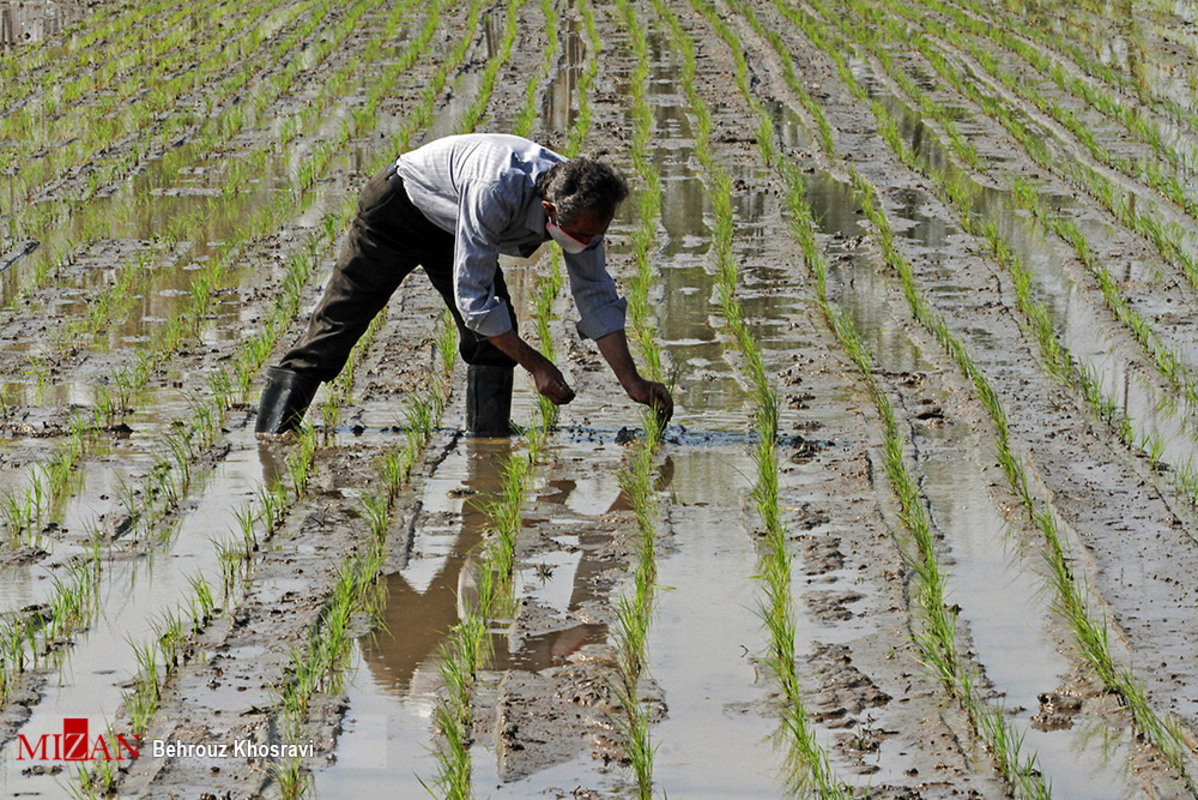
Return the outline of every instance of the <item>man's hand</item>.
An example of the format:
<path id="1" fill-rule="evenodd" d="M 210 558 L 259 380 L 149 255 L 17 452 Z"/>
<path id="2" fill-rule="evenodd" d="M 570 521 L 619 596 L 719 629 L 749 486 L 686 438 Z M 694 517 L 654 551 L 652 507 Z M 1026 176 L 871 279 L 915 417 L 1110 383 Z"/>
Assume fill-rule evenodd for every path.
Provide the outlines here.
<path id="1" fill-rule="evenodd" d="M 492 344 L 526 369 L 532 376 L 539 393 L 547 398 L 556 405 L 567 404 L 574 399 L 575 393 L 565 380 L 563 375 L 552 362 L 539 352 L 525 343 L 514 331 L 510 330 L 489 339 Z"/>
<path id="2" fill-rule="evenodd" d="M 621 329 L 605 335 L 596 340 L 599 350 L 612 369 L 630 398 L 639 403 L 647 405 L 656 412 L 659 424 L 663 427 L 673 415 L 673 401 L 669 391 L 663 384 L 646 380 L 639 375 L 629 351 L 625 331 Z"/>
<path id="3" fill-rule="evenodd" d="M 567 404 L 575 398 L 575 393 L 565 380 L 562 374 L 553 363 L 546 359 L 543 359 L 531 370 L 538 392 L 556 405 L 562 405 Z"/>
<path id="4" fill-rule="evenodd" d="M 643 379 L 638 377 L 626 389 L 630 398 L 637 402 L 648 406 L 656 412 L 659 424 L 663 427 L 671 419 L 673 412 L 673 401 L 668 389 L 664 384 Z"/>

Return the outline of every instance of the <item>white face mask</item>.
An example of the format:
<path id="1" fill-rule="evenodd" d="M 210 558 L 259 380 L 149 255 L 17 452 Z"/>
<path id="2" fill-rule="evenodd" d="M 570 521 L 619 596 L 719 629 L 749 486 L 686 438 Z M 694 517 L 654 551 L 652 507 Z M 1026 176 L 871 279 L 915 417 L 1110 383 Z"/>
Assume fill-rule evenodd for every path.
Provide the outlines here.
<path id="1" fill-rule="evenodd" d="M 573 237 L 551 221 L 546 220 L 547 231 L 553 240 L 559 244 L 564 252 L 568 254 L 578 254 L 587 249 L 589 245 L 578 240 Z"/>

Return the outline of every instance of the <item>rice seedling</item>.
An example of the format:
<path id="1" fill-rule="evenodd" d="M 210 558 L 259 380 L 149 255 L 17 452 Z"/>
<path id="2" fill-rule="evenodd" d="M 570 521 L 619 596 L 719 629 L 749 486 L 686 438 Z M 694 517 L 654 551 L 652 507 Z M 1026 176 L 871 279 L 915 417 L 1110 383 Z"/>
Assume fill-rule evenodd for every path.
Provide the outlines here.
<path id="1" fill-rule="evenodd" d="M 1085 600 L 1087 590 L 1082 580 L 1073 574 L 1064 544 L 1063 532 L 1050 502 L 1037 500 L 1033 493 L 1022 458 L 1013 452 L 1007 436 L 1006 418 L 997 395 L 960 342 L 951 334 L 946 323 L 934 316 L 915 286 L 909 265 L 900 259 L 890 261 L 903 279 L 906 293 L 916 318 L 928 327 L 975 385 L 996 426 L 1001 463 L 1013 488 L 1020 497 L 1029 515 L 1044 537 L 1046 559 L 1050 566 L 1057 607 L 1071 628 L 1082 655 L 1110 689 L 1119 693 L 1128 702 L 1137 724 L 1185 781 L 1190 782 L 1185 767 L 1184 746 L 1169 733 L 1177 726 L 1157 713 L 1146 701 L 1143 692 L 1129 671 L 1116 668 L 1106 642 L 1105 623 L 1096 621 Z M 960 210 L 966 228 L 990 242 L 992 253 L 1015 274 L 1025 273 L 1016 255 L 999 240 L 993 226 L 982 225 L 972 217 L 970 199 L 960 186 L 944 180 L 942 172 L 934 176 L 949 202 Z M 1046 342 L 1045 334 L 1040 334 L 1046 363 L 1068 365 L 1073 361 L 1058 344 Z M 1042 306 L 1038 311 L 1028 294 L 1018 289 L 1019 306 L 1029 312 L 1034 320 L 1043 314 Z M 996 745 L 1018 743 L 1017 737 L 1010 736 L 996 741 Z M 874 111 L 882 120 L 887 111 L 878 104 L 873 104 Z M 917 163 L 908 153 L 899 153 L 905 163 Z M 839 50 L 828 49 L 834 59 L 842 57 Z M 854 81 L 848 84 L 857 92 L 864 93 Z M 798 14 L 790 9 L 791 19 L 799 22 Z M 859 188 L 865 193 L 865 184 L 857 177 Z M 1101 405 L 1091 392 L 1089 401 Z M 1093 380 L 1080 380 L 1085 384 L 1093 386 Z M 840 75 L 851 77 L 846 69 Z M 974 685 L 968 681 L 963 688 Z"/>
<path id="2" fill-rule="evenodd" d="M 754 100 L 744 80 L 743 57 L 734 51 L 741 92 L 759 117 L 758 139 L 764 160 L 783 173 L 789 186 L 787 198 L 794 220 L 795 231 L 809 263 L 815 265 L 817 296 L 826 319 L 852 360 L 856 363 L 886 423 L 886 464 L 891 483 L 901 500 L 903 521 L 915 536 L 921 556 L 913 565 L 920 576 L 921 607 L 927 616 L 924 629 L 916 638 L 933 669 L 942 676 L 950 690 L 973 684 L 967 676 L 963 682 L 956 677 L 964 674 L 955 647 L 955 625 L 943 599 L 943 579 L 919 494 L 904 461 L 904 444 L 888 400 L 875 384 L 870 359 L 848 318 L 829 304 L 825 291 L 824 266 L 814 238 L 814 224 L 803 197 L 801 177 L 789 162 L 779 160 L 771 142 L 773 133 L 767 113 Z M 768 659 L 778 680 L 794 705 L 784 720 L 792 745 L 792 779 L 798 787 L 808 781 L 827 782 L 820 794 L 852 795 L 846 786 L 838 784 L 827 769 L 827 755 L 821 756 L 798 698 L 793 673 L 793 623 L 789 623 L 789 571 L 782 525 L 777 514 L 777 476 L 772 441 L 763 436 L 756 455 L 760 473 L 753 496 L 766 528 L 771 551 L 763 561 L 762 577 L 767 587 L 761 610 L 773 643 Z M 1033 759 L 1031 766 L 1021 765 L 1019 753 L 1005 750 L 998 759 L 1012 784 L 1026 784 L 1024 791 L 1033 796 L 1046 796 L 1046 787 L 1020 777 L 1035 774 Z M 758 389 L 758 423 L 764 431 L 776 430 L 777 408 L 767 393 Z M 696 0 L 694 4 L 729 44 L 735 48 L 735 37 L 708 5 Z M 977 696 L 964 695 L 962 700 L 975 718 L 983 711 Z M 749 374 L 759 373 L 760 366 L 750 361 Z M 990 716 L 1001 721 L 1001 711 Z"/>

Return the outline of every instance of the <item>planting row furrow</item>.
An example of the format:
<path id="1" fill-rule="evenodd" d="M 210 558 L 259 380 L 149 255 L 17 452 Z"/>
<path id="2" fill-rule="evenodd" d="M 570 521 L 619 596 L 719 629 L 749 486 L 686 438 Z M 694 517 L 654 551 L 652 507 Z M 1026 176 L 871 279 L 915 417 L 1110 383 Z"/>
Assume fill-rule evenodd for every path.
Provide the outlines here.
<path id="1" fill-rule="evenodd" d="M 137 507 L 129 510 L 135 526 L 154 526 L 178 503 L 190 484 L 190 463 L 200 449 L 209 444 L 222 423 L 224 414 L 247 389 L 263 363 L 288 328 L 289 322 L 298 311 L 303 287 L 312 271 L 316 253 L 330 245 L 349 213 L 348 208 L 341 212 L 341 218 L 327 217 L 326 222 L 290 262 L 288 278 L 283 283 L 285 301 L 274 306 L 261 332 L 243 343 L 232 368 L 222 367 L 206 379 L 212 395 L 193 409 L 193 417 L 176 430 L 169 426 L 165 444 L 160 446 L 165 452 L 152 472 L 147 476 L 144 490 L 130 494 L 140 497 Z M 423 48 L 431 36 L 431 29 L 427 36 L 409 45 L 415 53 Z M 437 11 L 435 6 L 428 15 L 436 30 Z M 444 84 L 444 74 L 456 61 L 444 63 L 440 84 Z M 60 637 L 66 635 L 56 627 L 50 633 Z M 15 662 L 6 659 L 6 667 L 12 671 Z M 431 92 L 428 101 L 430 106 L 437 94 Z M 78 620 L 77 626 L 85 625 L 87 620 Z"/>
<path id="2" fill-rule="evenodd" d="M 1198 375 L 1192 362 L 1179 349 L 1182 343 L 1168 344 L 1129 300 L 1080 227 L 1049 207 L 1041 195 L 1020 175 L 1013 175 L 1006 179 L 1015 206 L 1030 213 L 1072 249 L 1079 262 L 1091 272 L 1107 306 L 1134 339 L 1156 370 L 1184 400 L 1191 404 L 1198 399 Z M 1194 457 L 1172 441 L 1172 452 L 1168 452 L 1163 439 L 1174 437 L 1176 430 L 1192 442 L 1198 435 L 1179 419 L 1171 423 L 1173 429 L 1164 434 L 1159 421 L 1154 428 L 1145 428 L 1104 392 L 1094 368 L 1076 367 L 1072 360 L 1057 353 L 1049 364 L 1060 365 L 1059 374 L 1069 376 L 1090 399 L 1099 415 L 1110 422 L 1120 437 L 1133 452 L 1143 452 L 1156 464 L 1170 470 L 1169 477 L 1189 503 L 1198 503 Z M 950 133 L 948 142 L 969 168 L 992 175 L 1001 174 L 982 162 L 975 149 L 958 135 L 952 113 L 942 104 L 930 98 L 913 78 L 889 60 L 883 60 L 884 66 L 908 96 L 917 101 L 924 112 Z M 1145 380 L 1143 391 L 1153 398 L 1151 405 L 1162 409 L 1162 418 L 1180 417 L 1167 409 L 1175 406 L 1178 398 L 1169 396 L 1169 389 L 1153 388 Z M 1045 330 L 1044 342 L 1051 340 L 1051 315 L 1044 314 L 1037 323 Z"/>
<path id="3" fill-rule="evenodd" d="M 106 426 L 126 416 L 144 393 L 152 377 L 167 367 L 173 354 L 188 342 L 198 338 L 211 314 L 217 293 L 226 273 L 236 269 L 250 242 L 266 234 L 286 219 L 297 213 L 315 198 L 311 193 L 289 194 L 284 200 L 262 209 L 245 223 L 238 236 L 225 244 L 224 252 L 206 262 L 192 279 L 186 303 L 178 315 L 156 329 L 148 347 L 137 350 L 131 363 L 114 367 L 108 386 L 97 394 L 96 413 L 103 415 Z M 31 471 L 25 488 L 8 494 L 4 506 L 11 538 L 38 529 L 43 519 L 55 506 L 69 486 L 69 476 L 103 432 L 102 427 L 79 415 L 75 424 L 76 432 L 47 462 Z M 398 75 L 413 63 L 432 35 L 438 16 L 434 6 L 421 36 L 409 43 L 406 55 L 393 66 L 391 75 Z M 254 373 L 250 371 L 237 376 L 238 384 L 243 392 Z M 323 171 L 332 163 L 332 150 L 330 146 L 317 168 Z M 217 395 L 224 398 L 232 389 L 227 378 Z M 110 310 L 115 298 L 99 305 Z M 400 18 L 397 12 L 391 21 L 397 25 Z M 118 282 L 116 288 L 131 288 Z M 410 120 L 409 128 L 420 123 Z"/>
<path id="4" fill-rule="evenodd" d="M 1008 437 L 1008 420 L 995 390 L 945 322 L 933 314 L 912 281 L 903 280 L 914 315 L 929 329 L 976 387 L 998 431 L 1001 461 L 1013 490 L 1020 496 L 1031 520 L 1043 535 L 1045 555 L 1053 571 L 1050 582 L 1063 616 L 1073 632 L 1078 649 L 1112 692 L 1118 692 L 1129 705 L 1141 730 L 1179 772 L 1188 785 L 1186 750 L 1176 721 L 1162 715 L 1149 704 L 1141 683 L 1125 668 L 1116 664 L 1108 643 L 1107 626 L 1087 600 L 1089 589 L 1070 565 L 1063 526 L 1052 503 L 1037 498 L 1030 483 L 1028 462 L 1014 451 Z M 931 176 L 949 205 L 957 209 L 966 230 L 985 241 L 995 259 L 1013 272 L 1019 303 L 1044 349 L 1046 362 L 1056 365 L 1073 363 L 1052 338 L 1051 325 L 1045 322 L 1045 310 L 1029 296 L 1029 275 L 1016 254 L 1002 243 L 993 225 L 986 225 L 973 215 L 971 197 L 935 174 Z M 843 44 L 828 46 L 832 41 L 826 29 L 811 36 L 840 67 L 840 76 L 864 103 L 870 100 L 844 64 Z M 876 102 L 871 105 L 890 144 L 897 149 L 901 144 L 893 134 L 894 124 L 885 108 Z M 815 21 L 802 18 L 789 5 L 782 6 L 791 19 L 808 31 Z M 893 253 L 893 234 L 882 228 L 883 248 Z M 893 265 L 902 277 L 909 272 L 909 267 L 892 255 Z M 917 164 L 912 154 L 899 150 L 899 156 L 910 166 Z"/>
<path id="5" fill-rule="evenodd" d="M 614 633 L 617 653 L 617 673 L 616 696 L 622 708 L 621 723 L 624 750 L 636 780 L 638 798 L 649 800 L 653 797 L 653 757 L 656 750 L 649 727 L 653 705 L 642 700 L 641 680 L 647 669 L 651 625 L 658 591 L 657 540 L 664 511 L 659 505 L 654 480 L 655 464 L 663 441 L 664 422 L 649 409 L 643 413 L 645 437 L 633 443 L 628 465 L 618 474 L 621 487 L 630 501 L 637 520 L 636 555 L 631 592 L 625 591 L 616 603 L 617 628 Z M 629 34 L 636 65 L 629 80 L 632 124 L 631 161 L 642 186 L 638 195 L 636 225 L 630 238 L 635 272 L 629 284 L 628 313 L 631 338 L 637 343 L 649 380 L 665 382 L 662 351 L 657 341 L 658 326 L 653 318 L 649 292 L 655 276 L 652 264 L 662 203 L 661 177 L 649 150 L 653 134 L 653 114 L 646 97 L 650 72 L 649 49 L 645 27 L 637 17 L 634 6 L 626 0 L 618 0 L 616 7 Z"/>
<path id="6" fill-rule="evenodd" d="M 227 96 L 244 91 L 252 77 L 287 52 L 285 46 L 267 47 L 271 37 L 285 43 L 290 37 L 279 36 L 269 23 L 274 10 L 260 3 L 223 9 L 227 23 L 240 32 L 227 39 L 205 36 L 199 42 L 184 41 L 174 45 L 173 35 L 201 36 L 198 30 L 216 21 L 204 18 L 175 28 L 172 35 L 155 40 L 154 49 L 138 51 L 137 60 L 144 69 L 124 69 L 119 57 L 111 59 L 112 69 L 121 73 L 120 89 L 91 98 L 91 102 L 79 102 L 68 86 L 59 91 L 68 95 L 66 111 L 44 108 L 27 108 L 0 121 L 0 139 L 19 143 L 3 150 L 3 157 L 11 166 L 0 185 L 0 195 L 23 205 L 45 196 L 47 191 L 63 193 L 65 176 L 83 164 L 97 178 L 93 186 L 107 185 L 122 176 L 113 170 L 102 171 L 102 162 L 130 149 L 146 151 L 155 141 L 165 149 L 194 126 L 199 97 L 193 94 L 219 84 Z M 279 22 L 284 29 L 302 18 L 301 30 L 309 32 L 320 25 L 325 14 L 315 13 L 304 2 L 289 7 Z M 161 45 L 179 51 L 174 58 L 164 58 L 155 49 Z M 20 229 L 10 222 L 10 237 L 20 236 Z M 209 94 L 203 105 L 215 106 Z M 8 212 L 15 215 L 19 208 L 12 206 Z"/>
<path id="7" fill-rule="evenodd" d="M 683 57 L 681 85 L 689 101 L 698 158 L 704 169 L 708 193 L 716 213 L 711 255 L 717 275 L 718 300 L 732 343 L 742 357 L 741 366 L 754 405 L 750 426 L 757 443 L 752 453 L 758 473 L 750 496 L 759 515 L 766 542 L 758 574 L 762 595 L 758 605 L 769 638 L 762 659 L 782 696 L 781 732 L 786 748 L 786 776 L 793 792 L 808 786 L 822 797 L 847 798 L 853 795 L 852 787 L 835 772 L 826 746 L 820 743 L 804 696 L 803 681 L 797 667 L 796 612 L 793 599 L 789 537 L 779 502 L 779 468 L 776 447 L 778 437 L 779 399 L 738 297 L 738 270 L 733 248 L 735 219 L 732 204 L 732 182 L 725 168 L 716 161 L 712 149 L 712 115 L 709 103 L 701 95 L 695 81 L 695 42 L 665 3 L 655 0 L 655 7 L 668 24 L 674 45 Z M 746 78 L 744 60 L 737 57 L 735 77 L 738 88 L 744 90 Z M 716 21 L 703 4 L 691 3 L 709 24 Z M 770 126 L 763 122 L 756 130 L 759 142 Z"/>

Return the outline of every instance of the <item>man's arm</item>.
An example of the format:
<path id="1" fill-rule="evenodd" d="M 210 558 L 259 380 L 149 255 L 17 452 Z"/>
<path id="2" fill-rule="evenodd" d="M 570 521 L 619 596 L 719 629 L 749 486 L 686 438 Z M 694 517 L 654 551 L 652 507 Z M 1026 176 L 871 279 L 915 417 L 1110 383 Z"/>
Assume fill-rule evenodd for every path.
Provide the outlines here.
<path id="1" fill-rule="evenodd" d="M 669 391 L 663 384 L 646 380 L 639 375 L 629 349 L 625 332 L 622 328 L 595 339 L 599 349 L 630 398 L 639 403 L 649 406 L 655 410 L 662 424 L 669 420 L 673 413 L 673 402 Z"/>
<path id="2" fill-rule="evenodd" d="M 565 380 L 563 375 L 549 359 L 523 341 L 514 330 L 509 330 L 499 335 L 491 337 L 488 341 L 502 352 L 524 367 L 533 376 L 538 392 L 546 397 L 556 405 L 562 405 L 574 400 L 575 393 Z"/>

